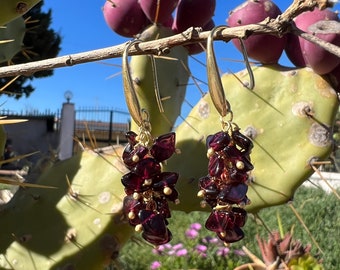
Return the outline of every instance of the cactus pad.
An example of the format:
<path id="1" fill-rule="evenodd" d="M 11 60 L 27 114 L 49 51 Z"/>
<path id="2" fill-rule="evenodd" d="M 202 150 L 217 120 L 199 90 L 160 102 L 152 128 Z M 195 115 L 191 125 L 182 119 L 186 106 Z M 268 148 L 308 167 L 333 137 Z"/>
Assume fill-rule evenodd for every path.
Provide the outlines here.
<path id="1" fill-rule="evenodd" d="M 163 57 L 155 57 L 156 77 L 153 71 L 150 56 L 145 55 L 135 56 L 131 57 L 130 69 L 141 108 L 147 110 L 150 116 L 150 120 L 152 128 L 152 134 L 156 137 L 160 135 L 171 131 L 176 120 L 180 113 L 181 107 L 184 100 L 189 74 L 185 67 L 187 67 L 188 55 L 188 50 L 181 46 L 172 48 L 170 52 Z M 141 36 L 142 40 L 146 41 L 169 36 L 174 34 L 171 30 L 163 26 L 152 25 L 143 32 Z M 158 102 L 155 91 L 155 79 L 157 80 L 159 95 L 164 112 L 160 112 L 159 106 L 157 106 Z M 138 131 L 138 127 L 132 121 L 132 130 Z"/>
<path id="2" fill-rule="evenodd" d="M 265 66 L 261 67 L 253 67 L 255 79 L 255 90 L 249 90 L 241 84 L 239 80 L 246 84 L 249 76 L 245 70 L 235 74 L 226 74 L 222 76 L 222 80 L 225 93 L 234 114 L 234 122 L 238 124 L 242 132 L 253 138 L 254 146 L 251 157 L 254 168 L 252 172 L 253 181 L 249 187 L 247 195 L 252 203 L 245 208 L 249 211 L 254 213 L 262 208 L 285 203 L 293 197 L 295 191 L 313 172 L 309 165 L 312 159 L 322 159 L 327 158 L 332 148 L 331 139 L 331 130 L 338 107 L 338 102 L 336 94 L 327 81 L 307 68 L 301 69 L 290 69 L 279 66 Z M 199 205 L 199 199 L 194 200 L 197 189 L 197 180 L 207 174 L 207 167 L 208 159 L 206 158 L 205 141 L 208 135 L 221 130 L 220 116 L 213 106 L 209 95 L 207 93 L 192 110 L 187 118 L 177 129 L 177 146 L 181 151 L 181 155 L 176 155 L 169 160 L 166 170 L 177 170 L 180 174 L 178 189 L 184 191 L 180 197 L 182 210 L 190 211 Z"/>
<path id="3" fill-rule="evenodd" d="M 0 236 L 0 269 L 101 269 L 117 256 L 121 245 L 129 238 L 132 232 L 130 227 L 122 221 L 122 204 L 124 193 L 120 180 L 122 165 L 116 155 L 108 155 L 104 158 L 90 151 L 86 151 L 67 160 L 58 163 L 41 175 L 36 183 L 56 187 L 56 189 L 42 189 L 32 188 L 20 189 L 1 212 L 0 225 L 2 229 Z M 69 187 L 67 178 L 71 184 Z"/>
<path id="4" fill-rule="evenodd" d="M 24 18 L 20 17 L 13 20 L 5 26 L 0 27 L 0 63 L 6 62 L 11 60 L 17 53 L 21 51 L 23 45 L 23 41 L 26 30 Z"/>
<path id="5" fill-rule="evenodd" d="M 1 6 L 0 15 L 0 26 L 4 25 L 13 20 L 23 15 L 28 11 L 34 6 L 42 0 L 27 0 L 21 1 L 5 0 L 1 0 L 0 2 Z"/>

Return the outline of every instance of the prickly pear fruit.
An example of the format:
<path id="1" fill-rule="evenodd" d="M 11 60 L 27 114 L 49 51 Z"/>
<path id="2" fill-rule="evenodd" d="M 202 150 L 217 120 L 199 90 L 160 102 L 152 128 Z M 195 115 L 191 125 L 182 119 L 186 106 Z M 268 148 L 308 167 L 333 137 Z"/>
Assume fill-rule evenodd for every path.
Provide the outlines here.
<path id="1" fill-rule="evenodd" d="M 231 11 L 226 21 L 229 26 L 233 27 L 255 23 L 257 23 L 267 18 L 275 18 L 282 13 L 281 11 L 275 3 L 270 0 L 248 0 Z M 249 57 L 259 61 L 264 64 L 270 64 L 277 63 L 284 49 L 286 41 L 286 37 L 281 38 L 270 35 L 255 35 L 247 38 L 244 43 Z M 241 45 L 239 40 L 233 39 L 232 41 L 236 48 L 241 52 Z M 270 51 L 268 48 L 268 44 L 270 44 Z"/>
<path id="2" fill-rule="evenodd" d="M 294 18 L 294 22 L 297 28 L 305 32 L 309 32 L 308 29 L 309 27 L 319 21 L 339 21 L 338 14 L 330 9 L 318 10 L 320 9 L 315 9 L 312 11 L 306 11 Z M 300 67 L 306 67 L 306 62 L 304 58 L 303 51 L 304 43 L 310 42 L 293 34 L 287 34 L 287 41 L 285 49 L 286 54 L 289 59 L 295 66 Z"/>
<path id="3" fill-rule="evenodd" d="M 340 64 L 340 58 L 317 45 L 313 43 L 309 42 L 305 40 L 302 44 L 303 54 L 305 62 L 307 66 L 312 68 L 317 74 L 323 75 L 328 73 L 332 71 L 336 66 Z M 319 21 L 309 27 L 308 31 L 318 37 L 326 41 L 338 46 L 340 45 L 340 22 L 334 21 L 324 21 Z"/>
<path id="4" fill-rule="evenodd" d="M 338 107 L 337 97 L 335 92 L 325 79 L 308 68 L 298 69 L 290 69 L 277 66 L 265 66 L 261 67 L 253 67 L 254 75 L 256 81 L 254 90 L 250 91 L 241 84 L 237 78 L 244 82 L 249 79 L 246 70 L 235 74 L 223 75 L 222 80 L 226 95 L 234 115 L 234 122 L 241 128 L 241 132 L 247 135 L 253 139 L 254 147 L 251 154 L 251 159 L 254 169 L 251 175 L 253 181 L 249 186 L 247 195 L 251 202 L 245 209 L 250 212 L 255 212 L 263 208 L 284 203 L 290 200 L 293 196 L 294 192 L 313 172 L 309 165 L 313 158 L 323 159 L 327 157 L 331 150 L 331 130 Z M 207 174 L 208 159 L 204 158 L 206 155 L 205 142 L 208 135 L 221 130 L 220 116 L 214 108 L 209 95 L 205 95 L 192 110 L 187 118 L 176 130 L 177 142 L 176 147 L 181 150 L 181 154 L 173 156 L 163 168 L 169 171 L 178 171 L 180 178 L 176 186 L 180 192 L 181 210 L 190 211 L 199 205 L 199 199 L 193 199 L 198 190 L 198 179 Z M 329 131 L 324 127 L 330 127 Z M 275 81 L 275 86 L 271 83 Z M 306 112 L 312 116 L 307 116 Z"/>
<path id="5" fill-rule="evenodd" d="M 177 7 L 174 23 L 173 22 L 172 30 L 176 33 L 182 32 L 191 27 L 202 27 L 208 23 L 212 18 L 215 12 L 216 0 L 180 0 Z"/>
<path id="6" fill-rule="evenodd" d="M 0 225 L 2 229 L 0 236 L 0 269 L 102 269 L 116 257 L 121 246 L 134 233 L 123 219 L 122 205 L 125 193 L 120 181 L 124 168 L 118 155 L 112 154 L 97 154 L 91 151 L 86 151 L 68 159 L 55 164 L 41 175 L 36 183 L 43 185 L 57 187 L 53 189 L 43 189 L 31 188 L 19 189 L 10 202 L 1 209 Z M 17 220 L 26 221 L 24 223 Z"/>
<path id="7" fill-rule="evenodd" d="M 179 0 L 161 0 L 157 1 L 153 0 L 139 0 L 139 3 L 143 11 L 149 20 L 155 23 L 159 23 L 164 25 L 171 16 L 172 12 L 173 12 L 177 5 Z M 157 6 L 159 2 L 159 7 L 157 7 Z M 157 14 L 157 10 L 158 8 L 158 12 Z"/>
<path id="8" fill-rule="evenodd" d="M 22 16 L 38 3 L 42 0 L 31 0 L 19 1 L 5 0 L 1 0 L 0 21 L 0 26 L 2 26 L 15 19 Z"/>
<path id="9" fill-rule="evenodd" d="M 140 6 L 137 0 L 107 0 L 104 5 L 103 10 L 103 14 L 105 21 L 110 28 L 115 32 L 120 35 L 126 37 L 132 37 L 139 33 L 147 26 L 149 22 L 146 16 Z"/>
<path id="10" fill-rule="evenodd" d="M 155 57 L 156 75 L 153 71 L 150 56 L 145 55 L 135 56 L 131 56 L 130 69 L 141 108 L 148 111 L 152 128 L 152 135 L 156 137 L 171 131 L 176 120 L 180 113 L 186 90 L 186 86 L 189 76 L 187 70 L 183 67 L 188 65 L 188 52 L 182 45 L 171 49 L 165 58 L 159 57 Z M 173 35 L 171 29 L 158 25 L 152 25 L 145 30 L 141 35 L 141 40 L 151 40 L 168 36 Z M 164 112 L 160 112 L 154 82 L 157 77 L 157 79 L 160 99 Z M 131 130 L 138 131 L 138 128 L 133 121 Z"/>
<path id="11" fill-rule="evenodd" d="M 6 62 L 11 60 L 17 53 L 21 51 L 23 45 L 23 41 L 25 34 L 26 28 L 24 19 L 22 17 L 18 17 L 2 27 L 0 27 L 0 41 L 7 41 L 9 42 L 0 43 L 0 63 Z"/>

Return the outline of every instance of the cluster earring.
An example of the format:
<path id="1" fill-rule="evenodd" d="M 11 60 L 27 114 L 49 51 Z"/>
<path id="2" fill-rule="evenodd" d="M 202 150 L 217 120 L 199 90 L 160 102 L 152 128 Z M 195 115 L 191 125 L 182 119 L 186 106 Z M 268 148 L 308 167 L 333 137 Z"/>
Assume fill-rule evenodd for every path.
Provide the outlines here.
<path id="1" fill-rule="evenodd" d="M 130 225 L 134 226 L 136 231 L 141 232 L 144 239 L 148 242 L 156 246 L 164 244 L 168 242 L 172 239 L 172 235 L 169 229 L 167 228 L 168 220 L 171 216 L 168 201 L 175 203 L 179 203 L 178 192 L 175 188 L 179 175 L 175 172 L 162 172 L 162 163 L 168 159 L 176 152 L 175 143 L 175 133 L 171 132 L 155 138 L 151 135 L 151 127 L 148 112 L 140 107 L 131 76 L 128 63 L 128 56 L 129 48 L 141 41 L 135 40 L 128 43 L 124 51 L 122 64 L 124 92 L 128 108 L 132 118 L 136 122 L 139 127 L 138 134 L 133 131 L 126 132 L 126 137 L 128 142 L 123 151 L 122 158 L 125 165 L 129 172 L 122 176 L 121 181 L 125 189 L 126 196 L 123 201 L 123 211 Z"/>
<path id="2" fill-rule="evenodd" d="M 199 189 L 198 196 L 203 199 L 202 206 L 209 205 L 213 210 L 206 221 L 205 226 L 208 230 L 215 232 L 220 239 L 227 244 L 241 240 L 245 236 L 241 228 L 245 225 L 247 217 L 247 213 L 243 207 L 251 202 L 247 196 L 248 184 L 250 177 L 249 173 L 253 168 L 250 158 L 250 154 L 253 147 L 252 141 L 240 132 L 240 128 L 233 122 L 233 115 L 230 105 L 225 96 L 221 79 L 219 74 L 213 47 L 213 37 L 215 32 L 222 27 L 216 27 L 211 32 L 207 40 L 207 63 L 208 83 L 210 95 L 213 103 L 220 115 L 222 124 L 222 130 L 214 134 L 207 136 L 206 142 L 208 162 L 208 175 L 204 176 L 199 179 Z"/>

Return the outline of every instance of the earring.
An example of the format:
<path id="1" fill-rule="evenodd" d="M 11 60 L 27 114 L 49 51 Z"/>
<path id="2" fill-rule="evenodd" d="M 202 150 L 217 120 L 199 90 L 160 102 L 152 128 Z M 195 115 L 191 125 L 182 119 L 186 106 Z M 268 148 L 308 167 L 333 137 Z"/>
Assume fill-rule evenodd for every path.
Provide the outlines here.
<path id="1" fill-rule="evenodd" d="M 221 79 L 219 74 L 213 47 L 213 37 L 216 31 L 223 27 L 216 27 L 211 32 L 207 40 L 207 63 L 208 83 L 210 95 L 213 103 L 220 115 L 222 124 L 222 130 L 212 135 L 207 136 L 206 140 L 208 163 L 208 175 L 199 179 L 199 189 L 198 196 L 203 198 L 202 206 L 209 205 L 213 210 L 206 221 L 205 226 L 208 230 L 216 232 L 218 237 L 227 244 L 241 240 L 244 236 L 242 228 L 245 224 L 247 217 L 247 213 L 243 207 L 251 202 L 246 195 L 248 189 L 249 173 L 253 168 L 250 158 L 250 153 L 253 147 L 252 141 L 240 132 L 240 128 L 233 122 L 233 114 L 230 105 L 225 96 Z"/>
<path id="2" fill-rule="evenodd" d="M 123 61 L 122 65 L 124 93 L 127 105 L 132 118 L 136 122 L 139 127 L 138 134 L 132 131 L 126 132 L 126 137 L 128 142 L 123 151 L 122 158 L 125 165 L 129 172 L 121 177 L 121 181 L 125 189 L 126 196 L 123 201 L 123 211 L 130 225 L 134 226 L 136 231 L 142 232 L 142 237 L 148 242 L 156 246 L 164 244 L 168 242 L 172 239 L 172 235 L 167 226 L 171 213 L 168 205 L 168 201 L 179 204 L 178 193 L 175 186 L 179 176 L 176 172 L 162 172 L 162 163 L 171 157 L 176 150 L 175 145 L 175 133 L 173 132 L 153 138 L 151 134 L 151 127 L 148 112 L 140 107 L 131 76 L 128 63 L 128 54 L 130 47 L 142 41 L 134 40 L 127 44 L 123 54 Z"/>

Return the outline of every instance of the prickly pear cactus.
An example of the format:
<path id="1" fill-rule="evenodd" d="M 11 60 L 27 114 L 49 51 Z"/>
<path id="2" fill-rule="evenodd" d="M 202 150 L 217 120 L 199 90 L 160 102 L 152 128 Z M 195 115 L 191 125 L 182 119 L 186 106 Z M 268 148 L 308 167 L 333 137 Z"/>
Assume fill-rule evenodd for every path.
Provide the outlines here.
<path id="1" fill-rule="evenodd" d="M 337 96 L 327 81 L 307 68 L 294 70 L 277 66 L 253 67 L 256 87 L 250 91 L 240 83 L 237 77 L 246 84 L 249 76 L 245 70 L 234 75 L 230 74 L 223 75 L 222 79 L 227 99 L 229 100 L 234 116 L 234 122 L 238 124 L 242 132 L 251 137 L 254 143 L 254 147 L 251 156 L 254 167 L 252 174 L 253 181 L 250 185 L 247 195 L 252 203 L 245 208 L 251 212 L 256 212 L 262 208 L 285 203 L 293 197 L 295 190 L 314 172 L 308 164 L 314 159 L 326 159 L 331 150 L 331 129 L 338 107 Z M 219 115 L 213 106 L 209 95 L 205 95 L 197 104 L 183 123 L 176 129 L 177 139 L 177 147 L 181 150 L 181 154 L 173 156 L 165 167 L 168 171 L 177 170 L 180 174 L 178 189 L 182 192 L 180 209 L 190 211 L 199 205 L 199 199 L 195 199 L 197 180 L 207 174 L 207 163 L 205 143 L 206 136 L 221 130 Z"/>
<path id="2" fill-rule="evenodd" d="M 181 46 L 172 48 L 170 52 L 163 57 L 155 57 L 156 74 L 154 74 L 150 56 L 145 55 L 135 56 L 131 57 L 130 69 L 141 108 L 147 110 L 150 116 L 150 120 L 152 128 L 152 135 L 157 136 L 171 131 L 176 120 L 180 113 L 181 107 L 184 100 L 189 74 L 186 69 L 188 60 L 188 50 Z M 153 40 L 173 35 L 173 32 L 168 28 L 156 24 L 147 28 L 141 35 L 140 39 L 145 41 L 149 40 Z M 155 93 L 155 83 L 158 84 L 159 94 L 159 99 Z M 133 122 L 131 130 L 138 131 L 138 127 Z M 159 100 L 164 112 L 160 112 L 158 104 Z"/>
<path id="3" fill-rule="evenodd" d="M 132 234 L 131 227 L 124 221 L 122 213 L 122 201 L 125 195 L 120 177 L 125 173 L 118 150 L 111 155 L 103 154 L 99 155 L 91 151 L 86 151 L 67 160 L 57 163 L 40 176 L 36 184 L 57 187 L 49 189 L 25 188 L 18 191 L 10 202 L 1 209 L 0 228 L 0 269 L 101 269 L 117 256 L 120 248 Z M 278 67 L 253 67 L 256 84 L 255 90 L 249 90 L 241 85 L 234 75 L 223 75 L 224 90 L 234 113 L 234 121 L 240 126 L 241 130 L 253 138 L 254 146 L 251 157 L 255 168 L 252 175 L 253 179 L 247 194 L 252 202 L 246 209 L 251 212 L 256 212 L 262 208 L 284 203 L 291 199 L 296 188 L 313 172 L 308 165 L 313 158 L 326 158 L 331 151 L 330 132 L 326 127 L 331 127 L 338 107 L 337 96 L 325 79 L 306 68 L 294 70 Z M 207 162 L 205 140 L 208 135 L 221 129 L 219 115 L 215 110 L 208 94 L 194 107 L 183 124 L 176 129 L 177 146 L 182 152 L 172 156 L 164 166 L 163 170 L 177 172 L 181 175 L 176 187 L 180 194 L 180 205 L 171 204 L 171 208 L 187 211 L 202 210 L 197 194 L 198 188 L 197 179 L 207 174 Z M 243 71 L 235 75 L 244 82 L 249 76 Z"/>
<path id="4" fill-rule="evenodd" d="M 44 189 L 30 188 L 20 189 L 1 212 L 0 225 L 2 229 L 0 236 L 0 269 L 101 269 L 117 256 L 120 247 L 131 235 L 131 227 L 125 224 L 121 218 L 122 201 L 124 196 L 124 192 L 120 180 L 122 173 L 120 169 L 124 169 L 117 155 L 108 155 L 104 158 L 90 151 L 86 151 L 69 159 L 56 164 L 39 177 L 37 184 L 57 187 L 53 189 Z"/>
<path id="5" fill-rule="evenodd" d="M 4 25 L 16 18 L 20 17 L 28 11 L 34 6 L 42 0 L 25 0 L 21 1 L 5 0 L 0 0 L 0 7 L 1 5 L 0 14 L 0 26 Z"/>
<path id="6" fill-rule="evenodd" d="M 10 22 L 4 26 L 0 27 L 0 63 L 6 62 L 11 60 L 17 53 L 21 51 L 23 45 L 23 41 L 26 29 L 25 22 L 22 17 L 18 17 Z"/>

